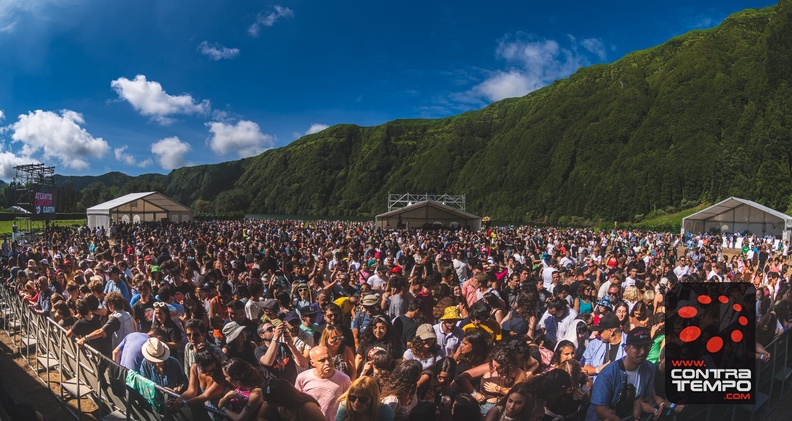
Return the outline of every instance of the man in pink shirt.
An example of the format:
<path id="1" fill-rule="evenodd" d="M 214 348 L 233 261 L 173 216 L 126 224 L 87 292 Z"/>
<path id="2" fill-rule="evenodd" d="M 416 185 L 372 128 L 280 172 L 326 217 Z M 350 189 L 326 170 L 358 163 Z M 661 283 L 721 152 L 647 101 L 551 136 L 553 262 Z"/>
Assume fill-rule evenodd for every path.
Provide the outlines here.
<path id="1" fill-rule="evenodd" d="M 313 397 L 318 401 L 321 409 L 328 421 L 334 421 L 338 410 L 338 405 L 337 400 L 349 387 L 351 383 L 350 378 L 345 374 L 334 369 L 333 362 L 329 356 L 327 348 L 323 346 L 316 346 L 310 350 L 309 354 L 310 358 L 310 362 L 314 369 L 305 371 L 299 374 L 296 379 L 295 384 L 296 389 Z"/>
<path id="2" fill-rule="evenodd" d="M 462 284 L 461 289 L 462 293 L 465 297 L 468 304 L 468 307 L 472 307 L 480 298 L 479 289 L 483 283 L 485 286 L 487 281 L 487 276 L 484 272 L 479 272 Z"/>

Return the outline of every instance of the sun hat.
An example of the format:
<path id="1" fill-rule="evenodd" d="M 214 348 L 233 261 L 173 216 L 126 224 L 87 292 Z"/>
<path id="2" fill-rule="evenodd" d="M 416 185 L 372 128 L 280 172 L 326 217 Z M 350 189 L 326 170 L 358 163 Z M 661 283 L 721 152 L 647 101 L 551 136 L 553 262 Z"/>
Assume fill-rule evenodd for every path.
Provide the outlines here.
<path id="1" fill-rule="evenodd" d="M 444 309 L 443 317 L 440 317 L 440 320 L 460 320 L 461 316 L 459 310 L 456 306 L 449 306 Z"/>
<path id="2" fill-rule="evenodd" d="M 147 339 L 142 348 L 142 352 L 145 359 L 151 362 L 163 362 L 168 359 L 170 355 L 170 351 L 168 347 L 161 341 L 157 338 L 152 337 L 152 338 Z"/>
<path id="3" fill-rule="evenodd" d="M 239 335 L 243 333 L 245 327 L 240 325 L 234 321 L 228 323 L 223 327 L 222 332 L 226 339 L 226 342 L 229 343 L 235 340 Z"/>

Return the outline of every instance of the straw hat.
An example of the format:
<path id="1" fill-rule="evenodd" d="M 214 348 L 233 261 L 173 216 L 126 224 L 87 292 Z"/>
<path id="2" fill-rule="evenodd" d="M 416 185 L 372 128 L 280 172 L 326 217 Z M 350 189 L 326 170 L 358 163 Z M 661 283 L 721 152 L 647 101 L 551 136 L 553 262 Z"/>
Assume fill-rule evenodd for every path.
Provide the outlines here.
<path id="1" fill-rule="evenodd" d="M 170 355 L 170 351 L 168 347 L 162 343 L 159 339 L 153 337 L 148 339 L 142 348 L 142 352 L 145 359 L 151 362 L 163 362 L 168 359 Z"/>

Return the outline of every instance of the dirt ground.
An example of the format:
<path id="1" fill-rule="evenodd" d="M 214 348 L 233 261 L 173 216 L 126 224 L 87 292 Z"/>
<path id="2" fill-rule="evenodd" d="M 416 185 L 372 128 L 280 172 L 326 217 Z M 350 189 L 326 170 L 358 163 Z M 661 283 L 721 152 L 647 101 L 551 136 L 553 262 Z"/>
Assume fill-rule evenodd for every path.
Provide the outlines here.
<path id="1" fill-rule="evenodd" d="M 58 371 L 50 371 L 50 386 L 53 392 L 48 391 L 46 383 L 38 379 L 33 371 L 26 364 L 26 356 L 18 352 L 16 347 L 4 330 L 0 329 L 0 373 L 2 373 L 3 381 L 10 385 L 18 400 L 33 404 L 36 410 L 51 420 L 55 421 L 66 420 L 73 420 L 74 416 L 62 405 L 53 393 L 58 394 L 60 389 Z M 99 409 L 94 401 L 87 397 L 80 400 L 80 406 L 83 411 L 83 419 L 90 420 L 95 420 L 93 413 Z M 78 412 L 78 400 L 67 396 L 66 403 L 73 411 Z M 31 352 L 30 359 L 31 363 L 35 368 L 35 352 Z M 40 372 L 41 378 L 46 380 L 47 372 Z"/>

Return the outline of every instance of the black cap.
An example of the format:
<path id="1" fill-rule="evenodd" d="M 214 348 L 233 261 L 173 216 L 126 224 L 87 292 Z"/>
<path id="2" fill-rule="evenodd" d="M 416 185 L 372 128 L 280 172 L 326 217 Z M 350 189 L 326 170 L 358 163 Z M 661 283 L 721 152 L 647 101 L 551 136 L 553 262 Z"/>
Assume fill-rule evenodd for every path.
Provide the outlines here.
<path id="1" fill-rule="evenodd" d="M 593 331 L 598 332 L 609 329 L 614 328 L 620 327 L 621 323 L 618 318 L 618 317 L 611 313 L 608 313 L 601 317 L 598 325 L 591 328 Z"/>
<path id="2" fill-rule="evenodd" d="M 310 306 L 305 306 L 299 309 L 299 314 L 300 312 L 301 317 L 304 317 L 316 315 L 318 311 L 309 305 Z"/>
<path id="3" fill-rule="evenodd" d="M 640 326 L 634 328 L 627 333 L 626 345 L 638 346 L 653 344 L 649 328 Z"/>

